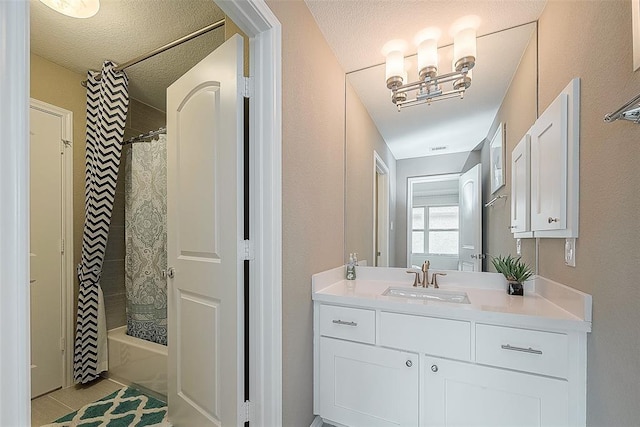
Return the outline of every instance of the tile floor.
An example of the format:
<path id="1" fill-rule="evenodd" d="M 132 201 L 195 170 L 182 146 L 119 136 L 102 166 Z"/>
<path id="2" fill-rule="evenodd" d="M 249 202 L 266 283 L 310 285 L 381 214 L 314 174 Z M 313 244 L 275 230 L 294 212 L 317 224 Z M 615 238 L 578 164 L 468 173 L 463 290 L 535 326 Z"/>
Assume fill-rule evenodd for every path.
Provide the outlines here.
<path id="1" fill-rule="evenodd" d="M 32 400 L 31 407 L 32 427 L 38 427 L 51 422 L 69 413 L 80 409 L 82 406 L 100 399 L 123 387 L 123 385 L 108 379 L 100 379 L 83 386 L 75 386 L 58 390 Z"/>

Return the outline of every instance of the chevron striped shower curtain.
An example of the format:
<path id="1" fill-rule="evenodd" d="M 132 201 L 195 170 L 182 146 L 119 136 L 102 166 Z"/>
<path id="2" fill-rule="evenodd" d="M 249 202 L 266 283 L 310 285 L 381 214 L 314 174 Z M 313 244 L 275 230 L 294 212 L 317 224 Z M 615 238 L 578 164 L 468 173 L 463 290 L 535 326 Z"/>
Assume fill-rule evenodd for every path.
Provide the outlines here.
<path id="1" fill-rule="evenodd" d="M 115 64 L 106 60 L 100 73 L 89 71 L 87 82 L 87 105 L 85 203 L 85 222 L 84 226 L 81 262 L 78 266 L 78 276 L 80 284 L 74 354 L 74 379 L 76 383 L 85 383 L 97 378 L 98 374 L 108 369 L 106 342 L 106 326 L 102 293 L 99 283 L 105 252 L 114 199 L 128 105 L 128 78 L 124 73 L 114 71 Z"/>

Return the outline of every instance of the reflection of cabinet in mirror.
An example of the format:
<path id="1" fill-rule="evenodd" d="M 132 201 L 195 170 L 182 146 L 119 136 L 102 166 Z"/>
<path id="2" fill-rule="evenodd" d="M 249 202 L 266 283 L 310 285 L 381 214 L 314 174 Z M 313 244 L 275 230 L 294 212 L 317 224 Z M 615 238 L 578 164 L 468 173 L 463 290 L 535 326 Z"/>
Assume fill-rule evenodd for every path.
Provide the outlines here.
<path id="1" fill-rule="evenodd" d="M 526 134 L 514 149 L 511 155 L 511 227 L 514 237 L 518 238 L 533 237 L 531 232 L 530 209 L 530 135 Z"/>

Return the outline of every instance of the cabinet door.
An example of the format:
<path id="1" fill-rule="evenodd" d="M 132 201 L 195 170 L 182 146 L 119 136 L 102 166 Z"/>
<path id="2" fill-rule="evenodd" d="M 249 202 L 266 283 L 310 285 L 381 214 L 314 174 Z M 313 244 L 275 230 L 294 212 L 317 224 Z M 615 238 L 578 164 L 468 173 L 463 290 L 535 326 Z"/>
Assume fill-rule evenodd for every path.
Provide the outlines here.
<path id="1" fill-rule="evenodd" d="M 538 119 L 531 129 L 531 225 L 533 231 L 556 230 L 566 229 L 567 185 L 568 172 L 567 167 L 567 138 L 568 126 L 567 121 L 568 95 L 562 92 L 556 99 Z"/>
<path id="2" fill-rule="evenodd" d="M 527 133 L 514 149 L 511 156 L 511 229 L 513 234 L 528 232 L 531 230 L 530 225 L 530 135 Z"/>
<path id="3" fill-rule="evenodd" d="M 452 426 L 481 427 L 554 426 L 565 426 L 569 424 L 568 407 L 568 383 L 562 380 L 477 365 L 434 358 L 424 358 L 423 363 L 425 368 L 422 403 L 422 426 Z"/>
<path id="4" fill-rule="evenodd" d="M 323 419 L 352 427 L 363 426 L 371 427 L 382 426 L 418 426 L 418 358 L 416 354 L 323 337 L 320 340 L 320 354 L 319 387 L 320 415 Z"/>

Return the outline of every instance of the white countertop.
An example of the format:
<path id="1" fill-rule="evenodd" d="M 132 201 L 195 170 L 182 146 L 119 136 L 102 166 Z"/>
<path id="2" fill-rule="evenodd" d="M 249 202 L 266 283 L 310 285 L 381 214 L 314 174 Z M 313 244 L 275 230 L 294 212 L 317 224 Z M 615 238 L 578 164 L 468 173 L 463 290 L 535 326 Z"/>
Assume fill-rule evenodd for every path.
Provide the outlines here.
<path id="1" fill-rule="evenodd" d="M 503 276 L 495 273 L 469 273 L 446 271 L 447 276 L 439 278 L 440 290 L 466 292 L 471 304 L 456 303 L 391 296 L 383 296 L 384 291 L 391 286 L 412 289 L 413 278 L 405 273 L 406 269 L 363 267 L 358 267 L 356 280 L 350 281 L 344 280 L 344 267 L 343 266 L 313 276 L 313 301 L 421 315 L 507 325 L 519 327 L 542 328 L 549 330 L 591 332 L 591 296 L 563 285 L 538 277 L 526 284 L 524 296 L 511 296 L 506 293 L 506 282 Z"/>

